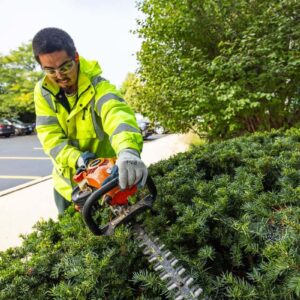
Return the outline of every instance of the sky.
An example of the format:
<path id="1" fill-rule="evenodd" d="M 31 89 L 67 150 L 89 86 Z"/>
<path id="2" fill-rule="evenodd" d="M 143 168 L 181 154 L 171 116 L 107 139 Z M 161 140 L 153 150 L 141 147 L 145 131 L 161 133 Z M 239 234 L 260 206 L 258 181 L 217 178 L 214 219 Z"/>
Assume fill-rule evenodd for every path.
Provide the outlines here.
<path id="1" fill-rule="evenodd" d="M 102 75 L 112 83 L 120 87 L 128 72 L 134 72 L 138 66 L 136 58 L 136 52 L 140 50 L 141 41 L 136 35 L 129 31 L 137 29 L 136 19 L 142 19 L 142 14 L 136 8 L 135 0 L 53 0 L 49 1 L 37 0 L 0 0 L 0 55 L 7 55 L 9 51 L 17 49 L 23 43 L 28 43 L 39 30 L 45 27 L 58 27 L 68 32 L 73 39 L 78 52 L 87 59 L 92 60 L 97 60 L 100 64 L 103 71 Z"/>

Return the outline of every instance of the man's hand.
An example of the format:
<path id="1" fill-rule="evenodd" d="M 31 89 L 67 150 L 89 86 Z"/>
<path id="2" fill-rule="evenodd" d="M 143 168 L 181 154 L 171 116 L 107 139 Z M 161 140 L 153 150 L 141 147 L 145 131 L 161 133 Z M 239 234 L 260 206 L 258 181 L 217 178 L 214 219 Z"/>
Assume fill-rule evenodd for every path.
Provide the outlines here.
<path id="1" fill-rule="evenodd" d="M 119 171 L 119 182 L 120 188 L 124 190 L 126 187 L 130 187 L 135 184 L 139 183 L 142 187 L 145 185 L 148 174 L 147 168 L 143 162 L 140 158 L 138 152 L 132 149 L 123 149 L 119 154 L 116 163 L 118 167 Z"/>
<path id="2" fill-rule="evenodd" d="M 80 156 L 77 161 L 77 167 L 80 168 L 86 168 L 90 160 L 92 160 L 96 158 L 95 154 L 87 151 L 85 152 L 83 152 Z"/>

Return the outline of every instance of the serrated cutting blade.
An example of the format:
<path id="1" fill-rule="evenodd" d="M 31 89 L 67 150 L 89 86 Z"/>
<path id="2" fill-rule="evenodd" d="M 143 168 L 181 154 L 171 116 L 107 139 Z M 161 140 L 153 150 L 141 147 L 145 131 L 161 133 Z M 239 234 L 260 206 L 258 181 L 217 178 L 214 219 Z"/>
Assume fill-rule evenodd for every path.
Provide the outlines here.
<path id="1" fill-rule="evenodd" d="M 155 263 L 153 267 L 155 271 L 160 273 L 160 278 L 167 282 L 167 290 L 173 295 L 171 299 L 181 300 L 185 300 L 204 299 L 204 297 L 200 297 L 203 290 L 198 285 L 194 284 L 194 278 L 186 274 L 186 270 L 180 265 L 179 260 L 175 258 L 171 251 L 167 250 L 164 244 L 160 244 L 157 237 L 153 238 L 146 234 L 142 227 L 136 224 L 133 228 L 139 247 L 143 249 L 143 253 L 147 256 L 149 263 Z"/>

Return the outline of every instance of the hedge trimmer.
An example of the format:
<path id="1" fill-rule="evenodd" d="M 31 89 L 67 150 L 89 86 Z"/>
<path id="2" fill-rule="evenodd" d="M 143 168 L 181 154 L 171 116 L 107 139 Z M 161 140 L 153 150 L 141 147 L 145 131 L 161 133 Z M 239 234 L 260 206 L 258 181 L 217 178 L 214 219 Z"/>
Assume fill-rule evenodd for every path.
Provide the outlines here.
<path id="1" fill-rule="evenodd" d="M 81 170 L 74 176 L 74 180 L 77 184 L 72 193 L 72 199 L 75 204 L 76 209 L 80 211 L 86 224 L 93 234 L 98 235 L 112 235 L 117 227 L 122 224 L 130 224 L 138 244 L 143 250 L 143 254 L 147 256 L 149 262 L 154 263 L 154 270 L 159 272 L 161 279 L 167 282 L 167 288 L 176 300 L 187 299 L 199 299 L 202 289 L 193 284 L 193 278 L 185 274 L 185 269 L 179 265 L 178 261 L 164 245 L 159 243 L 157 238 L 154 239 L 149 236 L 138 223 L 134 221 L 137 215 L 147 210 L 152 208 L 157 193 L 155 185 L 151 177 L 148 176 L 146 183 L 149 192 L 146 196 L 131 203 L 134 197 L 138 198 L 136 185 L 125 190 L 121 190 L 118 185 L 118 180 L 117 167 L 114 159 L 107 159 L 99 158 L 90 162 L 86 168 Z M 110 218 L 105 224 L 105 212 L 110 214 Z"/>

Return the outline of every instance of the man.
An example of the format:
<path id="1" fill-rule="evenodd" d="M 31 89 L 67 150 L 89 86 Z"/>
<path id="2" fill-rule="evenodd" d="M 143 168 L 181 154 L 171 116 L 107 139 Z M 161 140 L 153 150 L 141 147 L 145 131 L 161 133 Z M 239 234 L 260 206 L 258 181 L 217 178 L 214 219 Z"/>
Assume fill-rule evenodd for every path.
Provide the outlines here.
<path id="1" fill-rule="evenodd" d="M 37 33 L 33 39 L 32 43 L 34 55 L 46 75 L 35 85 L 34 96 L 36 115 L 36 128 L 38 136 L 46 154 L 52 159 L 53 166 L 54 196 L 57 207 L 60 214 L 70 205 L 72 188 L 75 184 L 72 179 L 78 168 L 85 167 L 91 159 L 98 157 L 117 157 L 116 164 L 119 170 L 119 185 L 123 189 L 137 183 L 144 185 L 147 177 L 147 168 L 140 158 L 143 142 L 133 111 L 128 107 L 115 87 L 101 76 L 101 69 L 98 63 L 94 61 L 89 61 L 79 56 L 72 39 L 66 31 L 56 28 L 44 28 Z"/>

